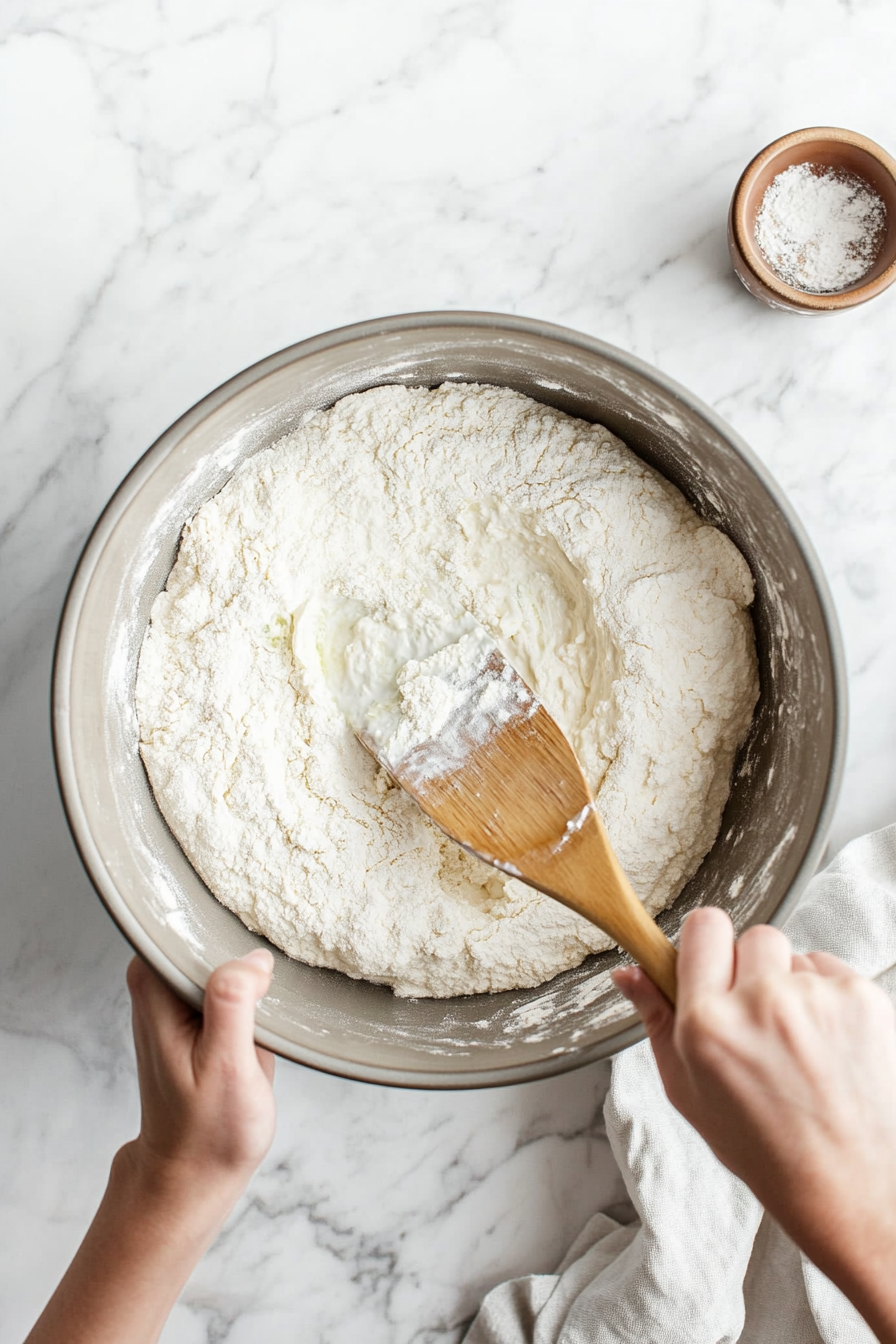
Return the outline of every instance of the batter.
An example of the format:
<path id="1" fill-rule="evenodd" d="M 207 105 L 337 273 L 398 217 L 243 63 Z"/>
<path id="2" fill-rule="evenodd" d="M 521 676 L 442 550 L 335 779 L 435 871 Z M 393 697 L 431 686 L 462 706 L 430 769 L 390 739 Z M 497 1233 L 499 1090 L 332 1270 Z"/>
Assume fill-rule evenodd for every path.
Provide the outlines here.
<path id="1" fill-rule="evenodd" d="M 194 866 L 220 901 L 293 957 L 392 986 L 399 995 L 444 996 L 537 985 L 611 944 L 600 931 L 561 905 L 467 855 L 431 825 L 358 743 L 348 719 L 362 706 L 392 705 L 415 665 L 480 630 L 493 639 L 563 728 L 578 754 L 621 862 L 651 914 L 671 904 L 713 843 L 727 796 L 734 757 L 748 730 L 758 692 L 749 567 L 731 541 L 698 517 L 678 491 L 608 432 L 503 388 L 448 383 L 439 389 L 382 387 L 348 397 L 245 463 L 187 525 L 169 582 L 154 605 L 139 664 L 136 696 L 142 754 L 160 808 Z"/>

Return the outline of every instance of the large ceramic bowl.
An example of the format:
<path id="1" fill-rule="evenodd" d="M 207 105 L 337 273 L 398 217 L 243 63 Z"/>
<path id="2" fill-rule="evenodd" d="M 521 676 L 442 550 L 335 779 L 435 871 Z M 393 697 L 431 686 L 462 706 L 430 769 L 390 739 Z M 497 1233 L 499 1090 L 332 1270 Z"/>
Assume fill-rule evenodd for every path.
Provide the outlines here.
<path id="1" fill-rule="evenodd" d="M 818 562 L 779 488 L 728 426 L 687 392 L 635 358 L 586 336 L 541 322 L 488 314 L 449 312 L 395 317 L 336 330 L 270 356 L 209 395 L 162 435 L 123 482 L 101 516 L 78 564 L 61 621 L 54 674 L 54 739 L 62 795 L 76 844 L 97 891 L 125 936 L 185 999 L 198 1006 L 212 968 L 263 943 L 213 897 L 185 858 L 155 804 L 139 753 L 133 691 L 138 656 L 154 598 L 166 582 L 184 522 L 222 487 L 239 463 L 299 424 L 303 416 L 352 392 L 383 384 L 433 385 L 459 379 L 508 386 L 577 416 L 606 425 L 682 490 L 702 517 L 729 534 L 753 568 L 761 695 L 751 736 L 741 754 L 718 838 L 698 872 L 660 922 L 673 938 L 687 910 L 711 902 L 727 908 L 738 930 L 758 921 L 781 922 L 819 861 L 837 789 L 845 734 L 845 690 L 835 618 Z M 616 1052 L 642 1037 L 640 1025 L 608 977 L 620 954 L 604 952 L 538 989 L 442 1000 L 399 1000 L 386 988 L 292 961 L 275 950 L 274 985 L 257 1012 L 257 1040 L 286 1057 L 357 1079 L 420 1087 L 454 1088 L 516 1082 L 554 1074 Z"/>

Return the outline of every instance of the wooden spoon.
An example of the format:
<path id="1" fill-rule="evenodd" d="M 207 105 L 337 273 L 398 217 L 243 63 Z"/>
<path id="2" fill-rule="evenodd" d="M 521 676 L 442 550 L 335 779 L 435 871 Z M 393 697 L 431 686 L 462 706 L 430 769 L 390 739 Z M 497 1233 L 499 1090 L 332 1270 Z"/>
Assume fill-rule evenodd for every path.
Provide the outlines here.
<path id="1" fill-rule="evenodd" d="M 463 684 L 463 698 L 437 734 L 417 744 L 398 760 L 386 758 L 380 745 L 362 728 L 357 736 L 430 819 L 469 852 L 560 901 L 604 930 L 637 961 L 673 1004 L 676 996 L 676 950 L 638 900 L 613 850 L 572 747 L 532 690 L 493 647 Z"/>

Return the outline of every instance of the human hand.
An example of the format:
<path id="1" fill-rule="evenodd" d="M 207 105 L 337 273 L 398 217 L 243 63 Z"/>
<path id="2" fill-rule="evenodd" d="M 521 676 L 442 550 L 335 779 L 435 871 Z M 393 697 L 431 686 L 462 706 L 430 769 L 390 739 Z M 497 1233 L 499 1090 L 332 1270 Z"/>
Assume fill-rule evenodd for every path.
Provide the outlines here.
<path id="1" fill-rule="evenodd" d="M 260 949 L 217 968 L 207 982 L 202 1016 L 181 1001 L 161 978 L 139 958 L 133 958 L 127 970 L 142 1108 L 141 1130 L 130 1155 L 152 1179 L 187 1193 L 201 1190 L 206 1198 L 218 1194 L 229 1209 L 268 1149 L 275 1129 L 275 1105 L 272 1087 L 274 1055 L 256 1046 L 253 1038 L 255 1006 L 270 984 L 274 960 L 268 950 Z"/>
<path id="2" fill-rule="evenodd" d="M 30 1344 L 156 1344 L 174 1301 L 272 1142 L 275 1123 L 273 1088 L 274 1056 L 253 1044 L 255 1003 L 269 987 L 273 965 L 271 953 L 261 949 L 217 968 L 208 981 L 202 1016 L 183 1003 L 157 974 L 136 957 L 129 965 L 128 978 L 142 1107 L 141 1134 L 115 1154 L 104 1198 L 77 1254 L 29 1336 Z"/>
<path id="3" fill-rule="evenodd" d="M 678 963 L 678 998 L 675 1010 L 641 970 L 632 966 L 614 973 L 615 983 L 642 1015 L 669 1099 L 707 1142 L 718 1158 L 743 1180 L 799 1246 L 848 1295 L 883 1340 L 896 1340 L 896 1291 L 893 1287 L 892 1257 L 896 1238 L 896 1013 L 883 991 L 830 954 L 794 955 L 785 936 L 769 926 L 754 926 L 735 943 L 730 919 L 719 909 L 698 909 L 683 924 Z"/>

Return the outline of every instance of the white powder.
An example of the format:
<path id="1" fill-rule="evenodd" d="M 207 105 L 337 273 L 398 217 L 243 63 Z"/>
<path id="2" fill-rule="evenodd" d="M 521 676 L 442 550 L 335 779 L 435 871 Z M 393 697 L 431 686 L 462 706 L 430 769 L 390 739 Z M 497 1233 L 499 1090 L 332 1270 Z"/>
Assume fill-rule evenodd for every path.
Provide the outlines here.
<path id="1" fill-rule="evenodd" d="M 387 765 L 396 766 L 418 748 L 445 735 L 453 718 L 463 708 L 469 712 L 472 685 L 477 670 L 481 667 L 483 650 L 493 643 L 483 631 L 477 629 L 421 661 L 413 659 L 401 669 L 396 679 L 395 726 L 381 742 L 379 756 Z M 470 713 L 466 711 L 463 718 L 470 719 Z"/>
<path id="2" fill-rule="evenodd" d="M 765 191 L 755 222 L 755 238 L 768 264 L 785 283 L 810 293 L 834 293 L 855 284 L 867 273 L 877 258 L 884 238 L 887 211 L 883 200 L 863 179 L 849 172 L 803 163 L 790 166 L 774 178 Z"/>
<path id="3" fill-rule="evenodd" d="M 365 617 L 363 642 L 354 637 L 344 659 L 342 676 L 330 681 L 331 688 L 346 717 L 375 755 L 393 774 L 400 765 L 402 783 L 448 774 L 464 766 L 471 748 L 483 744 L 513 718 L 532 716 L 539 701 L 502 656 L 493 639 L 469 618 L 461 622 L 446 622 L 444 637 L 448 641 L 462 628 L 460 638 L 423 657 L 412 657 L 393 674 L 396 638 L 369 640 L 370 620 Z M 366 673 L 359 684 L 358 648 L 360 643 L 369 648 L 369 663 L 359 663 Z M 374 685 L 386 692 L 384 698 L 371 702 L 369 688 Z M 401 613 L 401 645 L 406 643 L 407 616 Z M 393 614 L 381 628 L 393 633 L 397 618 Z"/>
<path id="4" fill-rule="evenodd" d="M 466 697 L 466 690 L 483 660 L 495 645 L 467 612 L 460 619 L 430 620 L 421 627 L 413 613 L 390 612 L 380 621 L 364 613 L 355 623 L 343 626 L 346 642 L 330 660 L 328 683 L 337 703 L 356 732 L 363 732 L 379 759 L 394 766 L 423 741 L 436 737 Z"/>
<path id="5" fill-rule="evenodd" d="M 680 494 L 602 427 L 578 421 L 504 388 L 447 385 L 437 390 L 384 387 L 346 398 L 240 468 L 226 487 L 185 527 L 177 562 L 153 609 L 136 684 L 142 754 L 160 807 L 189 858 L 219 899 L 293 957 L 394 986 L 397 993 L 441 996 L 536 985 L 610 944 L 599 930 L 558 903 L 469 856 L 429 823 L 360 745 L 345 714 L 346 695 L 386 704 L 404 667 L 407 685 L 439 670 L 426 660 L 479 629 L 496 641 L 573 743 L 623 865 L 651 913 L 671 903 L 713 842 L 726 798 L 734 755 L 748 728 L 757 692 L 749 568 L 730 541 L 700 520 Z"/>

